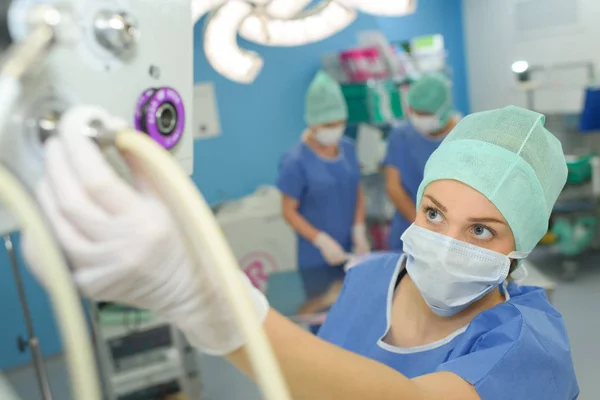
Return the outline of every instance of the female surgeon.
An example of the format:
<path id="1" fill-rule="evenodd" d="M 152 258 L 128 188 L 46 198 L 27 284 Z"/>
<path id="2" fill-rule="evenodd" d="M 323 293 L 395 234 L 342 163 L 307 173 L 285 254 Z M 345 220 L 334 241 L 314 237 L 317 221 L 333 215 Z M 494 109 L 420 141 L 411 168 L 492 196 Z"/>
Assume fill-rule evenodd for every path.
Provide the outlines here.
<path id="1" fill-rule="evenodd" d="M 440 74 L 424 76 L 410 87 L 408 94 L 408 104 L 411 110 L 409 121 L 395 128 L 390 134 L 387 154 L 383 162 L 386 180 L 386 188 L 389 198 L 396 209 L 392 222 L 388 242 L 389 249 L 393 251 L 402 251 L 401 237 L 405 230 L 416 220 L 416 209 L 415 205 L 418 188 L 423 178 L 423 172 L 427 161 L 431 154 L 437 149 L 441 142 L 457 123 L 458 119 L 453 110 L 450 86 L 448 80 Z"/>
<path id="2" fill-rule="evenodd" d="M 403 234 L 404 254 L 380 254 L 349 270 L 341 293 L 317 338 L 270 309 L 265 298 L 246 281 L 253 304 L 262 321 L 295 399 L 458 400 L 573 400 L 579 393 L 563 318 L 549 303 L 542 288 L 519 286 L 508 278 L 546 232 L 549 216 L 568 174 L 560 142 L 545 128 L 543 115 L 511 106 L 501 109 L 473 114 L 463 119 L 429 159 L 418 195 L 415 222 Z M 250 373 L 242 338 L 231 322 L 232 318 L 221 291 L 207 277 L 213 265 L 190 265 L 169 214 L 150 192 L 140 192 L 127 185 L 109 169 L 94 145 L 85 137 L 64 133 L 47 144 L 46 174 L 38 191 L 39 199 L 74 267 L 74 279 L 85 294 L 96 299 L 110 300 L 154 310 L 180 328 L 194 346 L 209 354 L 223 355 L 242 370 Z M 40 255 L 28 246 L 24 251 L 36 275 L 44 277 L 36 261 Z"/>
<path id="3" fill-rule="evenodd" d="M 323 72 L 319 72 L 309 87 L 306 95 L 305 120 L 308 127 L 304 133 L 300 142 L 282 157 L 277 186 L 283 194 L 282 206 L 284 218 L 298 235 L 298 264 L 300 269 L 316 268 L 327 266 L 341 266 L 347 259 L 349 253 L 367 253 L 371 250 L 366 236 L 365 219 L 365 204 L 360 184 L 360 169 L 354 144 L 351 140 L 343 137 L 346 126 L 347 114 L 347 107 L 339 84 Z"/>

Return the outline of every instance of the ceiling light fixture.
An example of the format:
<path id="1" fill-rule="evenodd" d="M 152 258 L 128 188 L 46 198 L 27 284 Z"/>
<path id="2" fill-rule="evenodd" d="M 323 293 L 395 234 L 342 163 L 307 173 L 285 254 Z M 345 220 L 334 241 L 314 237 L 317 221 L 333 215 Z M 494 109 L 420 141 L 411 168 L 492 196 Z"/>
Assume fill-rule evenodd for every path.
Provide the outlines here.
<path id="1" fill-rule="evenodd" d="M 417 7 L 417 0 L 336 0 L 347 6 L 368 14 L 383 16 L 402 16 L 414 13 Z"/>
<path id="2" fill-rule="evenodd" d="M 333 35 L 349 26 L 356 19 L 356 12 L 336 1 L 325 1 L 315 7 L 302 13 L 290 19 L 272 18 L 264 9 L 258 8 L 244 20 L 240 28 L 240 34 L 243 38 L 263 45 L 274 46 L 297 46 L 317 42 Z"/>
<path id="3" fill-rule="evenodd" d="M 241 49 L 237 43 L 237 32 L 241 22 L 253 12 L 253 6 L 246 1 L 238 0 L 228 0 L 209 16 L 206 22 L 204 34 L 204 50 L 208 61 L 216 71 L 231 80 L 242 83 L 252 83 L 262 68 L 263 60 L 254 52 Z"/>

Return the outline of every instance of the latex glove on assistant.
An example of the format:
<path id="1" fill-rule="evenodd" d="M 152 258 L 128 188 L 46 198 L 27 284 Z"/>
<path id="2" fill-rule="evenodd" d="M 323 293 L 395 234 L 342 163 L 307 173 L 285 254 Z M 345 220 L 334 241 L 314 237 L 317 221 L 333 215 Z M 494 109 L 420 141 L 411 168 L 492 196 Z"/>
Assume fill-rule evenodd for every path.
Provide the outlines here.
<path id="1" fill-rule="evenodd" d="M 356 255 L 365 255 L 371 251 L 371 247 L 369 241 L 367 237 L 367 232 L 365 224 L 358 224 L 353 227 L 352 235 L 353 243 L 353 253 Z"/>
<path id="2" fill-rule="evenodd" d="M 60 139 L 50 139 L 46 147 L 46 174 L 38 188 L 37 194 L 42 207 L 54 228 L 59 241 L 72 265 L 74 280 L 83 293 L 95 300 L 117 302 L 154 311 L 183 331 L 192 345 L 208 354 L 223 355 L 244 346 L 244 338 L 234 325 L 234 317 L 218 287 L 212 283 L 211 275 L 207 269 L 210 265 L 192 265 L 188 260 L 172 217 L 164 206 L 151 192 L 135 190 L 115 174 L 93 142 L 77 134 L 61 134 Z M 46 279 L 36 259 L 44 256 L 36 253 L 25 232 L 24 253 L 34 273 L 42 282 Z M 264 320 L 268 311 L 268 304 L 264 296 L 245 279 L 250 296 L 259 317 Z"/>
<path id="3" fill-rule="evenodd" d="M 348 258 L 348 255 L 340 244 L 330 236 L 324 232 L 320 232 L 316 237 L 313 243 L 320 251 L 323 257 L 327 263 L 331 266 L 335 266 L 343 264 Z"/>

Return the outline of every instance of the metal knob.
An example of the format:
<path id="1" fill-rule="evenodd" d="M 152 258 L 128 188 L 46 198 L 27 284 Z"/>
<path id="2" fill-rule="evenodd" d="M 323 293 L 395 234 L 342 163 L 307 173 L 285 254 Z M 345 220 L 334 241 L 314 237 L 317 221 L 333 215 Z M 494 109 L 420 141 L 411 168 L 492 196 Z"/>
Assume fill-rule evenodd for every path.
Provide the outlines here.
<path id="1" fill-rule="evenodd" d="M 41 143 L 43 143 L 49 138 L 57 134 L 57 126 L 60 119 L 62 113 L 57 110 L 51 110 L 46 114 L 40 117 L 37 121 L 37 126 L 39 138 Z"/>
<path id="2" fill-rule="evenodd" d="M 159 106 L 156 115 L 156 119 L 158 128 L 161 134 L 166 135 L 170 135 L 176 127 L 177 123 L 177 112 L 174 105 L 170 102 L 166 102 Z"/>
<path id="3" fill-rule="evenodd" d="M 36 148 L 45 143 L 47 139 L 58 134 L 58 125 L 62 115 L 68 107 L 68 102 L 57 96 L 52 95 L 46 96 L 35 102 L 29 109 L 26 118 L 26 126 L 28 130 L 29 136 Z"/>
<path id="4" fill-rule="evenodd" d="M 99 12 L 96 17 L 94 25 L 94 30 L 96 38 L 101 45 L 116 56 L 122 58 L 129 56 L 135 48 L 139 35 L 137 23 L 133 17 L 126 13 L 122 12 L 121 13 L 105 10 Z"/>
<path id="5" fill-rule="evenodd" d="M 49 138 L 58 134 L 58 126 L 62 115 L 62 111 L 54 110 L 48 110 L 46 113 L 34 120 L 30 120 L 29 123 L 33 125 L 32 127 L 37 133 L 37 137 L 40 143 L 44 143 Z M 98 119 L 90 119 L 82 130 L 82 134 L 93 140 L 97 145 L 103 148 L 114 144 L 116 132 L 114 132 L 106 128 L 102 121 Z"/>
<path id="6" fill-rule="evenodd" d="M 104 124 L 102 120 L 98 119 L 92 119 L 88 121 L 86 129 L 84 129 L 82 133 L 86 136 L 93 140 L 98 146 L 102 148 L 113 145 L 115 141 L 117 132 L 108 129 Z"/>

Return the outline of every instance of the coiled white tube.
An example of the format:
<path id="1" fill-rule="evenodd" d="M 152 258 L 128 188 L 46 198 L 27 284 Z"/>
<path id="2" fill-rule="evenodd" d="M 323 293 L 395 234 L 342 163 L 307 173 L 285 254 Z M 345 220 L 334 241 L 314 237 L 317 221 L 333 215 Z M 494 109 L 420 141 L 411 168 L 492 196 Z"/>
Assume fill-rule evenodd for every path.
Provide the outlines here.
<path id="1" fill-rule="evenodd" d="M 47 226 L 36 204 L 21 184 L 5 167 L 0 164 L 0 202 L 9 209 L 19 222 L 22 229 L 30 234 L 32 246 L 35 246 L 41 267 L 47 276 L 52 277 L 46 283 L 55 317 L 58 323 L 63 343 L 65 347 L 69 376 L 72 383 L 72 399 L 85 400 L 101 400 L 101 395 L 94 355 L 80 299 L 63 256 Z"/>
<path id="2" fill-rule="evenodd" d="M 245 290 L 239 277 L 239 266 L 221 230 L 205 200 L 184 172 L 173 160 L 170 154 L 146 136 L 132 130 L 118 132 L 115 141 L 116 148 L 124 155 L 141 165 L 145 172 L 145 178 L 151 178 L 158 195 L 168 208 L 182 231 L 188 253 L 195 265 L 207 264 L 215 268 L 220 285 L 225 292 L 230 306 L 235 316 L 238 327 L 246 336 L 246 347 L 256 378 L 266 400 L 291 400 L 289 392 L 273 351 L 253 309 L 249 300 L 244 296 Z"/>
<path id="3" fill-rule="evenodd" d="M 14 110 L 14 106 L 18 100 L 21 93 L 21 85 L 18 80 L 6 75 L 0 75 L 0 135 L 5 133 L 4 127 L 6 126 L 11 114 Z"/>
<path id="4" fill-rule="evenodd" d="M 58 323 L 68 362 L 68 369 L 72 385 L 72 394 L 74 399 L 102 400 L 94 355 L 81 304 L 81 300 L 73 283 L 65 260 L 46 225 L 37 205 L 22 185 L 4 165 L 0 164 L 0 201 L 18 220 L 22 229 L 31 233 L 32 243 L 40 257 L 40 263 L 47 274 L 53 278 L 48 280 L 48 289 L 54 313 Z M 22 89 L 20 78 L 39 58 L 47 48 L 54 35 L 50 27 L 42 26 L 34 30 L 23 44 L 13 49 L 15 54 L 4 65 L 0 74 L 0 143 L 11 114 L 21 94 Z"/>
<path id="5" fill-rule="evenodd" d="M 0 371 L 0 395 L 3 400 L 22 400 L 17 394 L 3 374 Z"/>

